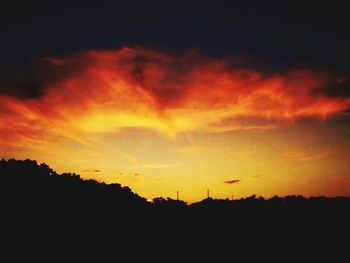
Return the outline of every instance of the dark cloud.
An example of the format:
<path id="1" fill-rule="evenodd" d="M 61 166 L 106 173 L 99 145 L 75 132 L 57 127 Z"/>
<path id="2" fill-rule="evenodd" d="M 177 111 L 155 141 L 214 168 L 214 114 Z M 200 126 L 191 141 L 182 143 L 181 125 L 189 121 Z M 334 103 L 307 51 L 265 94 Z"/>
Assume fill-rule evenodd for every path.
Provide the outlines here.
<path id="1" fill-rule="evenodd" d="M 333 78 L 331 82 L 328 83 L 330 84 L 326 86 L 322 89 L 316 90 L 315 93 L 318 94 L 325 95 L 331 97 L 337 97 L 350 98 L 350 77 L 346 76 L 340 76 Z"/>
<path id="2" fill-rule="evenodd" d="M 56 83 L 61 80 L 77 75 L 83 68 L 82 66 L 85 62 L 84 57 L 81 57 L 79 55 L 72 55 L 64 60 L 52 58 L 38 58 L 26 63 L 16 70 L 4 73 L 5 72 L 0 72 L 0 93 L 10 95 L 19 98 L 37 98 L 41 97 L 47 88 L 52 84 Z"/>
<path id="3" fill-rule="evenodd" d="M 241 182 L 241 180 L 233 179 L 235 180 L 229 180 L 223 182 L 226 184 L 236 184 Z"/>
<path id="4" fill-rule="evenodd" d="M 32 77 L 24 76 L 25 77 L 7 75 L 3 75 L 1 76 L 0 77 L 0 93 L 6 94 L 21 98 L 27 97 L 30 98 L 35 98 L 40 96 L 41 94 L 41 87 L 43 87 L 43 83 L 40 83 L 40 81 Z"/>
<path id="5" fill-rule="evenodd" d="M 84 169 L 83 172 L 93 172 L 98 173 L 102 171 L 98 169 L 97 169 Z"/>

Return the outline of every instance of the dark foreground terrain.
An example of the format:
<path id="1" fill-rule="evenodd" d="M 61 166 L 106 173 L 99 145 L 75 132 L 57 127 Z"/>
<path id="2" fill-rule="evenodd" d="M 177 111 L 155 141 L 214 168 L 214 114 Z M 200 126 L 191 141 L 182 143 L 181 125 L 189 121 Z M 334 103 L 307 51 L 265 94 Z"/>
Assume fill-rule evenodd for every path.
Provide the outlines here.
<path id="1" fill-rule="evenodd" d="M 159 197 L 150 202 L 134 193 L 127 187 L 123 187 L 119 184 L 106 184 L 91 180 L 84 180 L 75 174 L 58 174 L 45 164 L 38 165 L 36 161 L 27 160 L 21 161 L 12 159 L 0 161 L 1 234 L 4 252 L 10 248 L 18 252 L 28 248 L 28 253 L 53 250 L 51 257 L 58 257 L 68 251 L 79 254 L 81 246 L 86 256 L 86 250 L 92 252 L 102 247 L 105 253 L 120 253 L 133 252 L 128 254 L 130 260 L 134 257 L 159 256 L 165 254 L 161 259 L 164 263 L 176 259 L 184 261 L 185 255 L 194 255 L 196 259 L 205 258 L 207 254 L 214 255 L 214 261 L 221 262 L 223 258 L 233 258 L 242 252 L 242 245 L 252 251 L 243 255 L 246 258 L 268 255 L 275 255 L 281 262 L 289 258 L 309 261 L 326 254 L 334 261 L 340 256 L 347 253 L 348 249 L 350 223 L 349 219 L 350 197 L 329 198 L 325 197 L 306 198 L 298 196 L 275 197 L 267 200 L 254 196 L 238 200 L 224 200 L 206 199 L 192 205 L 188 205 L 182 201 Z M 297 257 L 306 252 L 310 258 L 303 260 Z M 22 253 L 12 253 L 13 258 Z M 278 258 L 279 252 L 285 256 Z"/>

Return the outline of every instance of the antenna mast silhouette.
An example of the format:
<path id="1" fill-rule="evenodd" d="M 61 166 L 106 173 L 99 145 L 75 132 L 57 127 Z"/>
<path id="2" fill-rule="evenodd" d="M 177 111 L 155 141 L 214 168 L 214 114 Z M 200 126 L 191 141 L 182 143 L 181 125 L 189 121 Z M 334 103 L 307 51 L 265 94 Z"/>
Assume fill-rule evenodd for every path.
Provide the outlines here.
<path id="1" fill-rule="evenodd" d="M 207 196 L 208 200 L 210 197 L 209 193 L 209 189 L 207 189 Z"/>

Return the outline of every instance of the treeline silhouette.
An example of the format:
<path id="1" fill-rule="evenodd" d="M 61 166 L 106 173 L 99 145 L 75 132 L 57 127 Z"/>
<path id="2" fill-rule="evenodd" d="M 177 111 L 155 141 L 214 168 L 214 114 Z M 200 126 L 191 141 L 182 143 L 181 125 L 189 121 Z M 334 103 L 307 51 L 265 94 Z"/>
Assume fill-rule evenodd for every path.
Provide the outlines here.
<path id="1" fill-rule="evenodd" d="M 70 173 L 58 174 L 45 164 L 38 164 L 35 160 L 0 160 L 0 207 L 1 211 L 0 226 L 2 237 L 8 244 L 12 239 L 17 249 L 19 240 L 26 240 L 22 248 L 31 244 L 42 249 L 60 249 L 58 253 L 66 253 L 70 246 L 73 252 L 77 253 L 76 244 L 90 244 L 93 236 L 94 245 L 103 240 L 103 247 L 110 245 L 113 252 L 115 243 L 134 250 L 146 248 L 151 255 L 160 257 L 162 251 L 172 255 L 178 254 L 183 260 L 188 253 L 206 259 L 205 252 L 212 251 L 216 258 L 222 256 L 231 256 L 233 244 L 248 244 L 251 248 L 260 249 L 261 253 L 268 251 L 273 247 L 273 251 L 279 249 L 289 254 L 292 247 L 298 253 L 297 249 L 309 248 L 311 242 L 319 250 L 326 243 L 325 249 L 329 249 L 329 242 L 348 237 L 349 231 L 350 197 L 329 198 L 325 197 L 306 198 L 299 196 L 274 197 L 269 199 L 253 196 L 236 200 L 207 198 L 199 202 L 189 205 L 183 201 L 170 198 L 156 197 L 151 202 L 117 183 L 109 184 L 80 178 L 78 174 Z M 58 240 L 63 240 L 63 244 L 51 245 Z M 272 238 L 274 243 L 266 242 L 265 238 Z M 200 250 L 194 250 L 194 246 L 199 246 Z M 60 247 L 65 243 L 65 249 Z"/>
<path id="2" fill-rule="evenodd" d="M 235 200 L 207 198 L 199 202 L 189 205 L 185 202 L 181 200 L 175 200 L 171 198 L 157 197 L 150 202 L 132 191 L 129 187 L 125 186 L 124 187 L 117 183 L 108 184 L 90 179 L 82 179 L 79 174 L 71 173 L 65 173 L 59 174 L 52 169 L 45 163 L 39 164 L 34 160 L 17 160 L 13 159 L 5 160 L 0 160 L 0 167 L 1 197 L 4 204 L 21 204 L 42 205 L 50 202 L 57 205 L 75 206 L 76 210 L 85 206 L 97 208 L 113 205 L 114 208 L 141 209 L 150 209 L 154 208 L 159 210 L 184 209 L 196 211 L 203 210 L 219 210 L 227 212 L 231 210 L 245 210 L 245 212 L 258 211 L 262 209 L 266 212 L 270 210 L 278 209 L 285 212 L 290 211 L 294 212 L 300 210 L 307 212 L 325 209 L 336 210 L 346 209 L 350 208 L 350 197 L 337 197 L 333 198 L 325 197 L 312 197 L 308 198 L 298 195 L 294 195 L 282 197 L 274 196 L 273 198 L 267 199 L 255 195 L 245 198 Z"/>
<path id="3" fill-rule="evenodd" d="M 85 180 L 75 173 L 65 173 L 59 174 L 52 169 L 45 163 L 39 165 L 36 161 L 30 160 L 19 160 L 11 159 L 9 160 L 0 160 L 0 167 L 1 195 L 3 201 L 8 204 L 12 204 L 16 203 L 17 205 L 30 203 L 32 205 L 59 204 L 67 206 L 73 206 L 77 209 L 85 206 L 94 207 L 102 206 L 113 203 L 113 207 L 124 208 L 140 208 L 148 205 L 146 199 L 132 192 L 130 188 L 126 186 L 122 187 L 119 183 L 108 184 L 91 179 Z"/>

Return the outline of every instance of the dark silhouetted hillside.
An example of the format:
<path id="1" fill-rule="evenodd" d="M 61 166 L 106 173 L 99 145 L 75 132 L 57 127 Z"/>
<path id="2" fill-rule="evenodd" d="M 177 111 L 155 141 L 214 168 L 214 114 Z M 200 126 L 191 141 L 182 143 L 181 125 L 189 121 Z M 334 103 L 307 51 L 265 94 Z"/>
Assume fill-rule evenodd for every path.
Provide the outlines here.
<path id="1" fill-rule="evenodd" d="M 275 214 L 290 214 L 331 213 L 336 213 L 344 211 L 350 208 L 350 197 L 338 197 L 334 198 L 322 197 L 317 197 L 305 198 L 302 196 L 295 196 L 275 197 L 268 199 L 261 197 L 252 196 L 236 200 L 207 198 L 199 202 L 188 205 L 183 200 L 175 200 L 171 198 L 157 197 L 150 202 L 137 194 L 132 192 L 130 188 L 116 183 L 108 184 L 91 180 L 83 180 L 79 175 L 72 173 L 68 173 L 58 174 L 45 163 L 39 164 L 33 160 L 21 160 L 9 159 L 11 160 L 0 160 L 0 192 L 3 205 L 19 205 L 24 204 L 33 206 L 38 205 L 46 206 L 48 208 L 55 205 L 59 206 L 74 207 L 74 209 L 86 208 L 90 209 L 107 209 L 111 210 L 124 208 L 127 209 L 144 209 L 159 210 L 165 212 L 173 210 L 177 212 L 182 211 L 191 211 L 190 213 L 213 211 L 216 213 L 234 214 L 236 216 L 252 213 Z"/>
<path id="2" fill-rule="evenodd" d="M 1 198 L 3 203 L 9 205 L 42 206 L 49 208 L 56 206 L 71 208 L 78 210 L 83 208 L 90 209 L 117 209 L 128 208 L 128 209 L 145 207 L 148 205 L 147 200 L 132 192 L 130 188 L 122 186 L 116 183 L 111 184 L 101 183 L 94 180 L 83 180 L 79 175 L 72 173 L 68 173 L 58 174 L 45 164 L 38 165 L 36 161 L 28 160 L 18 160 L 10 159 L 10 160 L 0 160 L 0 176 Z"/>
<path id="3" fill-rule="evenodd" d="M 349 223 L 350 199 L 346 197 L 331 198 L 323 197 L 306 198 L 299 196 L 274 197 L 270 199 L 253 196 L 236 200 L 223 200 L 208 198 L 196 203 L 189 205 L 182 201 L 169 198 L 157 197 L 150 202 L 117 183 L 113 184 L 100 183 L 94 180 L 82 180 L 79 175 L 68 173 L 58 174 L 45 164 L 39 164 L 35 161 L 27 160 L 21 161 L 12 159 L 0 161 L 0 228 L 2 240 L 11 247 L 24 249 L 28 247 L 37 252 L 52 250 L 53 256 L 72 252 L 81 256 L 87 256 L 86 246 L 101 246 L 102 251 L 116 251 L 131 250 L 128 256 L 145 256 L 138 251 L 146 250 L 149 255 L 167 262 L 170 256 L 177 255 L 181 261 L 189 254 L 193 256 L 193 260 L 206 259 L 208 253 L 215 255 L 212 262 L 221 262 L 224 258 L 236 256 L 237 246 L 246 245 L 253 252 L 244 256 L 261 255 L 267 252 L 276 256 L 276 251 L 282 251 L 288 258 L 292 255 L 300 255 L 306 252 L 313 256 L 321 251 L 327 251 L 335 244 L 334 252 L 338 254 L 345 250 L 341 241 L 349 236 Z M 76 249 L 79 244 L 84 250 Z M 161 257 L 162 253 L 166 253 L 167 257 Z M 311 250 L 311 245 L 317 249 Z"/>

